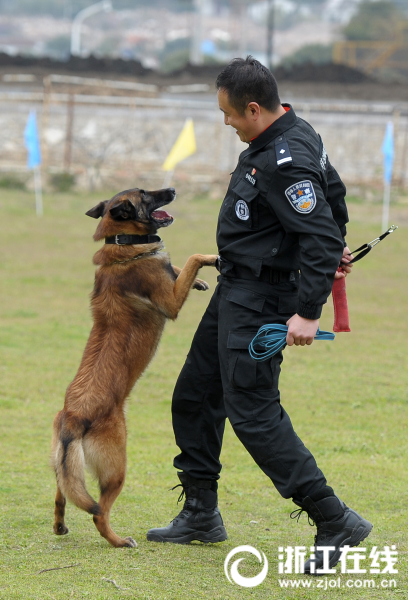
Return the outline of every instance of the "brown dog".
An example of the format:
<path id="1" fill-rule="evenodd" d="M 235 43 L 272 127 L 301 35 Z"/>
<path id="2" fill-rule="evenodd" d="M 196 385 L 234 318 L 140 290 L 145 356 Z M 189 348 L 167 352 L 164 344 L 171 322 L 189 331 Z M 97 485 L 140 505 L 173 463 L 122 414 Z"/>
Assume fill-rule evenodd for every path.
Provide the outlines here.
<path id="1" fill-rule="evenodd" d="M 109 524 L 110 511 L 124 484 L 126 465 L 126 433 L 124 404 L 134 384 L 146 368 L 156 351 L 166 320 L 176 318 L 192 287 L 201 290 L 208 289 L 208 285 L 195 277 L 201 266 L 215 264 L 217 256 L 196 254 L 190 257 L 182 270 L 171 265 L 168 254 L 161 252 L 163 245 L 156 233 L 157 229 L 171 224 L 174 218 L 163 210 L 157 210 L 175 199 L 175 192 L 173 188 L 151 192 L 138 189 L 127 190 L 97 205 L 85 214 L 95 218 L 102 217 L 94 236 L 95 241 L 105 238 L 106 244 L 94 255 L 94 263 L 98 265 L 91 302 L 94 322 L 78 372 L 66 392 L 64 409 L 55 416 L 52 446 L 52 462 L 57 478 L 54 532 L 60 536 L 69 532 L 64 522 L 66 498 L 82 509 L 90 513 L 100 534 L 116 547 L 134 547 L 137 543 L 130 537 L 123 539 L 114 533 Z M 85 486 L 85 464 L 97 478 L 100 488 L 100 497 L 97 503 L 88 493 Z"/>

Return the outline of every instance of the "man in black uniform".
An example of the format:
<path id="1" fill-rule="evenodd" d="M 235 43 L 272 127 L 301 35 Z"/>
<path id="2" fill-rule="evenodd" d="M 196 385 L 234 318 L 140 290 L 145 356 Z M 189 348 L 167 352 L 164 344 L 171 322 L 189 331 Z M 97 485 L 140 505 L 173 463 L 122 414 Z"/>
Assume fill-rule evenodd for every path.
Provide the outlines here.
<path id="1" fill-rule="evenodd" d="M 334 277 L 344 277 L 352 268 L 347 266 L 349 251 L 344 240 L 348 218 L 344 199 L 346 190 L 337 173 L 330 163 L 320 136 L 287 105 L 281 105 L 275 80 L 269 70 L 251 57 L 234 60 L 217 78 L 218 101 L 226 124 L 235 128 L 241 140 L 250 146 L 241 154 L 220 211 L 217 232 L 219 255 L 219 283 L 199 326 L 174 391 L 172 408 L 175 437 L 181 452 L 174 460 L 186 498 L 183 510 L 167 527 L 148 530 L 147 539 L 153 541 L 185 543 L 195 540 L 210 542 L 224 541 L 227 536 L 217 504 L 217 482 L 221 468 L 219 460 L 226 416 L 244 446 L 284 498 L 290 498 L 313 519 L 317 526 L 316 546 L 331 546 L 330 567 L 339 561 L 341 546 L 355 546 L 369 534 L 373 526 L 344 504 L 334 493 L 312 455 L 295 433 L 289 417 L 280 403 L 278 381 L 283 357 L 281 351 L 266 362 L 254 362 L 247 348 L 261 325 L 275 323 L 288 324 L 287 345 L 311 345 L 317 330 L 322 307 L 331 291 Z M 324 552 L 315 551 L 316 560 L 306 562 L 305 573 L 322 567 Z M 342 259 L 343 270 L 335 273 Z"/>

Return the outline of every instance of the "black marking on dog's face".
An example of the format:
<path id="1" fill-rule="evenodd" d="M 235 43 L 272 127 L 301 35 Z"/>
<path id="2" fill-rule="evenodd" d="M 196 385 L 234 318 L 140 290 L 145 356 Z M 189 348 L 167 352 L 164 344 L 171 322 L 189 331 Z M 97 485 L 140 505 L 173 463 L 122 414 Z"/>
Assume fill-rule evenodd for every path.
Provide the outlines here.
<path id="1" fill-rule="evenodd" d="M 137 188 L 122 191 L 114 196 L 111 200 L 102 202 L 90 210 L 86 214 L 94 218 L 105 217 L 111 217 L 111 219 L 119 224 L 123 222 L 135 223 L 139 223 L 145 226 L 145 233 L 154 234 L 159 228 L 168 226 L 173 223 L 174 218 L 167 211 L 159 209 L 175 200 L 176 194 L 174 188 L 170 188 L 154 191 L 147 191 Z M 112 233 L 116 233 L 113 229 Z"/>
<path id="2" fill-rule="evenodd" d="M 109 200 L 106 200 L 101 202 L 97 205 L 89 210 L 85 213 L 86 215 L 91 217 L 97 219 L 103 216 L 105 208 Z"/>
<path id="3" fill-rule="evenodd" d="M 131 220 L 135 220 L 137 215 L 136 214 L 136 209 L 133 203 L 129 199 L 125 199 L 118 204 L 112 207 L 109 211 L 113 219 L 119 221 Z"/>
<path id="4" fill-rule="evenodd" d="M 149 233 L 156 232 L 158 228 L 168 226 L 173 222 L 174 218 L 164 210 L 160 210 L 161 207 L 170 203 L 175 199 L 176 193 L 174 188 L 170 188 L 154 191 L 146 191 L 142 189 L 134 188 L 136 189 L 126 190 L 116 195 L 112 200 L 112 208 L 108 209 L 114 220 L 132 220 L 149 226 Z"/>
<path id="5" fill-rule="evenodd" d="M 149 192 L 144 192 L 144 197 L 142 197 L 142 203 L 147 200 L 149 203 L 147 207 L 149 221 L 154 224 L 156 229 L 169 226 L 173 223 L 174 219 L 167 211 L 161 210 L 157 210 L 172 202 L 176 196 L 175 188 L 168 188 L 166 189 Z M 145 196 L 146 200 L 143 200 Z"/>

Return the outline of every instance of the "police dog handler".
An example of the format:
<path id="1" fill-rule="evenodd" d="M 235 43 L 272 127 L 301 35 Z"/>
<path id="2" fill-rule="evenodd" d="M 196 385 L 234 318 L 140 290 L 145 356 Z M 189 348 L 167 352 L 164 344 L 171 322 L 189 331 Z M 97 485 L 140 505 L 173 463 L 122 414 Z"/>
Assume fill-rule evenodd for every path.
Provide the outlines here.
<path id="1" fill-rule="evenodd" d="M 316 546 L 335 546 L 337 551 L 330 553 L 330 567 L 338 562 L 342 545 L 355 546 L 370 533 L 373 526 L 337 497 L 310 452 L 295 433 L 290 419 L 280 402 L 278 386 L 282 352 L 264 362 L 256 362 L 249 356 L 248 347 L 261 325 L 273 323 L 288 324 L 287 345 L 312 345 L 324 304 L 331 291 L 334 277 L 346 277 L 350 265 L 335 273 L 340 261 L 347 263 L 350 258 L 345 239 L 348 218 L 345 200 L 346 188 L 330 163 L 321 138 L 308 123 L 298 117 L 291 106 L 280 102 L 276 81 L 269 70 L 250 56 L 245 59 L 234 59 L 217 77 L 218 102 L 226 124 L 233 127 L 241 140 L 250 146 L 241 153 L 220 211 L 217 232 L 220 277 L 216 289 L 194 337 L 191 348 L 176 385 L 172 405 L 173 425 L 177 444 L 182 452 L 173 460 L 186 498 L 183 509 L 168 526 L 149 530 L 147 540 L 185 544 L 191 541 L 218 542 L 228 539 L 217 504 L 217 487 L 221 469 L 220 456 L 225 423 L 227 416 L 239 439 L 282 496 L 293 501 L 317 526 Z M 316 551 L 316 563 L 306 562 L 305 573 L 323 566 L 323 551 Z"/>

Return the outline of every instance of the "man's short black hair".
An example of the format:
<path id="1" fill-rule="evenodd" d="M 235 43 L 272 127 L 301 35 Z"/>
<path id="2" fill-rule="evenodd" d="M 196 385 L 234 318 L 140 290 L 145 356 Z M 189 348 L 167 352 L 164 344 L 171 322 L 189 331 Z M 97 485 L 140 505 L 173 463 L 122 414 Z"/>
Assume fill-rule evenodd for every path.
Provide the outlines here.
<path id="1" fill-rule="evenodd" d="M 276 81 L 270 70 L 260 63 L 260 62 L 249 55 L 246 59 L 240 58 L 235 58 L 231 62 L 218 76 L 216 80 L 216 90 L 222 89 L 226 91 L 231 106 L 237 110 L 240 114 L 244 114 L 246 108 L 249 102 L 255 102 L 270 112 L 274 112 L 280 104 L 280 100 Z"/>

